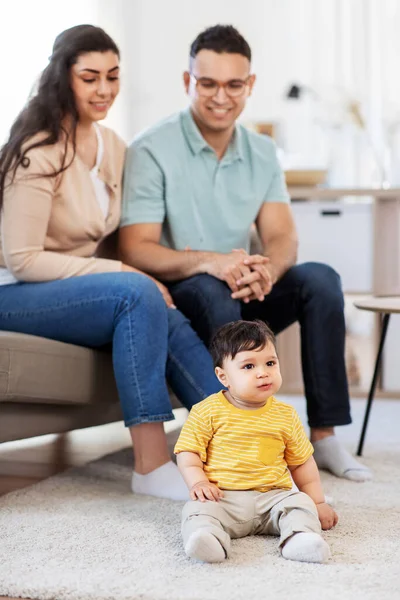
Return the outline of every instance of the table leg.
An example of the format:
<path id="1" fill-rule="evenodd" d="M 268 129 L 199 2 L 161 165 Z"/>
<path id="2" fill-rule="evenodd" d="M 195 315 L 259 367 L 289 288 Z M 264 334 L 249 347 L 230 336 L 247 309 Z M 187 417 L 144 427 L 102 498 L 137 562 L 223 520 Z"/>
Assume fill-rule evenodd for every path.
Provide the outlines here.
<path id="1" fill-rule="evenodd" d="M 382 354 L 383 349 L 390 317 L 390 313 L 385 313 L 383 316 L 381 336 L 376 360 L 374 372 L 369 393 L 361 434 L 357 451 L 357 455 L 360 456 L 362 455 L 363 446 L 371 408 L 376 388 L 378 377 Z"/>

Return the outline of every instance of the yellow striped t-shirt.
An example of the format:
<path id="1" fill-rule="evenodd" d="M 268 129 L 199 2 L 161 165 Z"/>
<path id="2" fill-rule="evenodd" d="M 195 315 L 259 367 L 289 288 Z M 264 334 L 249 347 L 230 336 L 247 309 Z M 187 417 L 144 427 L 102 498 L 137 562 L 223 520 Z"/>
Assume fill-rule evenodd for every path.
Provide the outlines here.
<path id="1" fill-rule="evenodd" d="M 293 484 L 287 467 L 304 464 L 313 455 L 313 448 L 307 437 L 296 410 L 291 406 L 277 400 L 271 396 L 263 407 L 252 410 L 241 409 L 234 406 L 227 400 L 222 391 L 210 396 L 193 407 L 179 437 L 174 450 L 176 454 L 186 451 L 198 453 L 204 465 L 204 471 L 210 481 L 222 489 L 233 490 L 255 490 L 264 492 L 274 488 L 291 489 Z"/>

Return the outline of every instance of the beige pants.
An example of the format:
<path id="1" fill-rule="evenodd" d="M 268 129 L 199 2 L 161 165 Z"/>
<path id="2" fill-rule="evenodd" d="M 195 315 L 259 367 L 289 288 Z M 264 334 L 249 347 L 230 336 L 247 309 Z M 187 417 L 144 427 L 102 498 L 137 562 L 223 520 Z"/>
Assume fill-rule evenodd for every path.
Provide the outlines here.
<path id="1" fill-rule="evenodd" d="M 308 495 L 290 490 L 273 490 L 268 492 L 246 491 L 224 491 L 224 496 L 219 502 L 209 501 L 204 502 L 196 501 L 189 501 L 184 505 L 182 517 L 182 533 L 184 546 L 193 532 L 200 530 L 207 530 L 215 536 L 220 542 L 228 557 L 230 548 L 230 539 L 251 535 L 280 535 L 280 547 L 293 534 L 299 532 L 310 532 L 321 533 L 321 528 L 316 507 L 314 503 Z"/>

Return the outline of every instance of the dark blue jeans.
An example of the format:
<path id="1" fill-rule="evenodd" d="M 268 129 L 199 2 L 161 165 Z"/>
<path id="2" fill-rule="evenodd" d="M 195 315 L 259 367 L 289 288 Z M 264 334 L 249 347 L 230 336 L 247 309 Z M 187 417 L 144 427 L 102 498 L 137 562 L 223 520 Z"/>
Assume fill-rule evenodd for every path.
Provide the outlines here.
<path id="1" fill-rule="evenodd" d="M 327 427 L 351 423 L 348 388 L 344 357 L 345 330 L 343 297 L 339 275 L 327 265 L 316 263 L 305 263 L 291 268 L 274 286 L 270 294 L 266 296 L 263 302 L 255 301 L 245 304 L 230 297 L 231 291 L 225 283 L 209 275 L 199 275 L 168 285 L 176 306 L 190 319 L 193 327 L 207 345 L 215 329 L 228 322 L 243 319 L 249 320 L 258 319 L 266 321 L 276 335 L 294 322 L 299 321 L 301 329 L 302 368 L 307 402 L 308 419 L 310 427 Z"/>
<path id="2" fill-rule="evenodd" d="M 189 321 L 178 310 L 168 309 L 156 285 L 148 277 L 134 273 L 107 273 L 83 276 L 41 283 L 19 283 L 0 287 L 0 330 L 12 331 L 40 336 L 68 343 L 97 348 L 112 344 L 114 372 L 126 426 L 174 419 L 165 377 L 179 399 L 188 409 L 209 395 L 221 389 L 221 385 L 215 376 L 212 361 L 207 349 L 191 327 Z"/>

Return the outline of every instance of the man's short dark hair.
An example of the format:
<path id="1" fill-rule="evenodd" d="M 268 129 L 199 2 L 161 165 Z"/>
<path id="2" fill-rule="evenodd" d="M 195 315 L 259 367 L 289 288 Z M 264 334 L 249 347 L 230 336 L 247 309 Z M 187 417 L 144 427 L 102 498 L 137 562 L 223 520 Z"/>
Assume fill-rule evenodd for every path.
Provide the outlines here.
<path id="1" fill-rule="evenodd" d="M 190 50 L 190 57 L 195 58 L 198 53 L 204 49 L 213 51 L 217 53 L 236 53 L 244 56 L 251 62 L 251 50 L 249 45 L 240 33 L 232 25 L 216 25 L 206 29 L 198 35 L 191 45 Z"/>
<path id="2" fill-rule="evenodd" d="M 227 358 L 234 359 L 238 352 L 255 350 L 264 348 L 268 343 L 272 343 L 276 350 L 276 340 L 273 333 L 266 323 L 260 320 L 250 321 L 240 320 L 229 323 L 223 326 L 216 331 L 211 341 L 210 348 L 210 352 L 214 362 L 214 366 L 222 367 L 223 361 Z"/>

